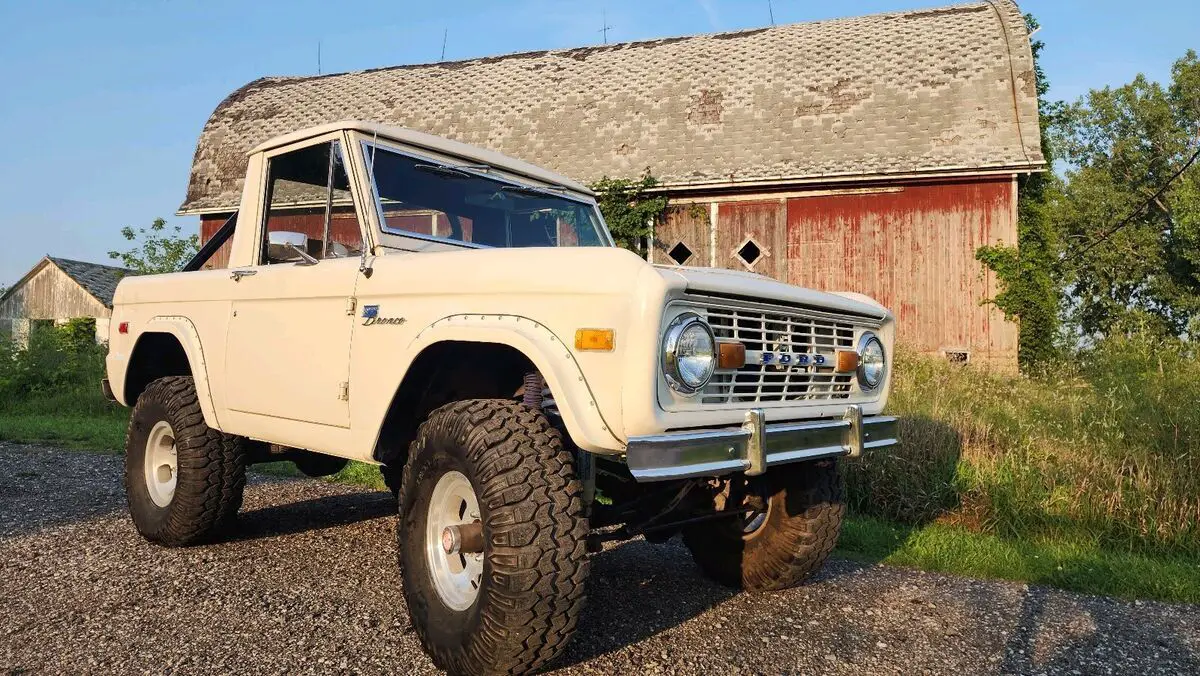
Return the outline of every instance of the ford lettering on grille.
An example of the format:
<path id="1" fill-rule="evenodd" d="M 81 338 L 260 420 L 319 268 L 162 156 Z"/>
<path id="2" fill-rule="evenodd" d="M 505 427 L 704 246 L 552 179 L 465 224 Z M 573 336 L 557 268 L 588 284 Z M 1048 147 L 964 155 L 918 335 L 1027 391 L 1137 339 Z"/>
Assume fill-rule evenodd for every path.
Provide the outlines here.
<path id="1" fill-rule="evenodd" d="M 791 366 L 794 367 L 808 367 L 813 366 L 818 367 L 825 366 L 828 362 L 827 356 L 820 354 L 813 354 L 782 352 L 767 352 L 763 351 L 760 356 L 760 364 L 765 365 Z"/>

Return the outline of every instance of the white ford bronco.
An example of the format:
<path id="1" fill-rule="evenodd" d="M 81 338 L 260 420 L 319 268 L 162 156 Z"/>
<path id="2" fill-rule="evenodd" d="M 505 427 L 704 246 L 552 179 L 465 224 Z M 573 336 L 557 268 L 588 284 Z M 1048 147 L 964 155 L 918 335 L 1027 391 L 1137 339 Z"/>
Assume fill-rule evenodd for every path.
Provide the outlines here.
<path id="1" fill-rule="evenodd" d="M 640 537 L 659 543 L 679 533 L 702 571 L 722 583 L 751 590 L 782 589 L 818 571 L 837 539 L 844 510 L 838 460 L 894 443 L 894 419 L 880 415 L 888 396 L 894 319 L 886 309 L 862 295 L 814 292 L 743 272 L 656 266 L 613 244 L 591 191 L 573 180 L 493 152 L 398 127 L 342 121 L 274 138 L 251 151 L 240 208 L 180 273 L 126 278 L 115 292 L 105 387 L 110 396 L 132 408 L 124 478 L 133 522 L 144 538 L 171 547 L 209 540 L 232 522 L 241 504 L 247 464 L 287 459 L 308 475 L 331 475 L 351 460 L 377 464 L 399 501 L 398 547 L 404 595 L 413 626 L 436 665 L 454 673 L 513 673 L 539 668 L 563 649 L 583 608 L 588 553 L 611 541 Z M 228 264 L 213 270 L 218 253 Z"/>

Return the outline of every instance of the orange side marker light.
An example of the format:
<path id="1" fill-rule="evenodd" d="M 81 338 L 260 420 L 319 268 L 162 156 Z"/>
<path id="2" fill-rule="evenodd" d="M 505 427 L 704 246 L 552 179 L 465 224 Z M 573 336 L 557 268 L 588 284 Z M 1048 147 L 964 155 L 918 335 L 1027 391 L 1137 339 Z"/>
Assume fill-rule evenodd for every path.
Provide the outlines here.
<path id="1" fill-rule="evenodd" d="M 612 329 L 598 329 L 591 328 L 587 329 L 577 329 L 575 336 L 575 349 L 581 351 L 612 351 L 615 345 L 614 332 Z"/>

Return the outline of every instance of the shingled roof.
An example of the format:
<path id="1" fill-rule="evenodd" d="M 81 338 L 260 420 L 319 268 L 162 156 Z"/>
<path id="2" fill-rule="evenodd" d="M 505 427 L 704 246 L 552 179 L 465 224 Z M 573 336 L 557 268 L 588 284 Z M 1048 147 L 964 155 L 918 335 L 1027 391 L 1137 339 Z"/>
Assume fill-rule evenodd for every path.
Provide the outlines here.
<path id="1" fill-rule="evenodd" d="M 62 258 L 46 256 L 49 260 L 108 308 L 112 308 L 113 298 L 118 282 L 124 277 L 138 274 L 137 272 L 124 268 Z"/>
<path id="2" fill-rule="evenodd" d="M 397 67 L 317 77 L 266 77 L 236 90 L 215 109 L 200 135 L 183 214 L 228 210 L 239 203 L 248 150 L 274 136 L 339 119 L 359 119 L 401 125 L 498 151 L 589 183 L 605 175 L 627 177 L 649 169 L 665 185 L 679 188 L 982 170 L 1030 171 L 1044 168 L 1039 137 L 1035 80 L 1028 33 L 1019 8 L 1010 0 L 987 0 L 971 4 L 715 34 Z"/>

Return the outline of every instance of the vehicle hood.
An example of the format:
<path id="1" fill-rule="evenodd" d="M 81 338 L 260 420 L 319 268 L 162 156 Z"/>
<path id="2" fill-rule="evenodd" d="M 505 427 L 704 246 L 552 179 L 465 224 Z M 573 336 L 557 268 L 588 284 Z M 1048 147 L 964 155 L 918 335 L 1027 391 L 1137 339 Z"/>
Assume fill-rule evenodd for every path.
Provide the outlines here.
<path id="1" fill-rule="evenodd" d="M 682 281 L 688 291 L 715 294 L 723 294 L 760 299 L 764 301 L 777 301 L 877 318 L 882 320 L 890 318 L 891 314 L 886 308 L 868 297 L 857 293 L 839 292 L 835 293 L 819 291 L 787 284 L 756 273 L 715 268 L 685 268 L 663 265 L 654 266 L 669 284 L 673 279 Z"/>

